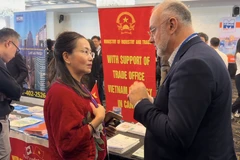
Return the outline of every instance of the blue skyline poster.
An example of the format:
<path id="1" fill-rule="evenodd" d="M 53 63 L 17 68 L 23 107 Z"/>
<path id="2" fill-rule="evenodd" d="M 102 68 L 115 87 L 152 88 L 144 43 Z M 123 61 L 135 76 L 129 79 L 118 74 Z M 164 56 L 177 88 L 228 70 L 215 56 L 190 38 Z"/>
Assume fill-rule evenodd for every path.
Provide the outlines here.
<path id="1" fill-rule="evenodd" d="M 24 87 L 26 91 L 23 95 L 39 98 L 45 98 L 46 82 L 46 51 L 45 53 L 46 47 L 46 11 L 34 11 L 32 12 L 16 12 L 14 15 L 14 28 L 20 35 L 20 47 L 22 56 L 23 56 L 28 69 L 28 76 L 25 83 Z"/>

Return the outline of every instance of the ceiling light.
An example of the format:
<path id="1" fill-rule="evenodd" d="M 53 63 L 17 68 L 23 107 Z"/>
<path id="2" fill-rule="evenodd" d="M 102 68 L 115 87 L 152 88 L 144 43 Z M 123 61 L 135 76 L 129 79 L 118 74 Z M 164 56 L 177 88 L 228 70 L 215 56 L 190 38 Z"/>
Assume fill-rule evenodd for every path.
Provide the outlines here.
<path id="1" fill-rule="evenodd" d="M 48 4 L 56 4 L 56 2 L 48 1 Z"/>
<path id="2" fill-rule="evenodd" d="M 30 4 L 26 3 L 25 6 L 28 7 L 33 6 Z"/>
<path id="3" fill-rule="evenodd" d="M 71 0 L 67 1 L 67 3 L 76 3 L 76 1 L 74 0 Z"/>

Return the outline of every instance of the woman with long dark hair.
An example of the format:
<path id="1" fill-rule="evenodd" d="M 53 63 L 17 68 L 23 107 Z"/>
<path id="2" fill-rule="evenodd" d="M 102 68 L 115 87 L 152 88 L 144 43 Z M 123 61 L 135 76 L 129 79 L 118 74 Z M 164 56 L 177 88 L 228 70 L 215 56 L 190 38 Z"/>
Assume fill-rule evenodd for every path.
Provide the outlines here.
<path id="1" fill-rule="evenodd" d="M 237 69 L 235 79 L 236 86 L 238 94 L 238 97 L 234 103 L 233 102 L 232 109 L 232 114 L 233 112 L 234 116 L 239 117 L 238 111 L 240 111 L 240 38 L 237 43 L 235 57 Z"/>
<path id="2" fill-rule="evenodd" d="M 49 66 L 49 82 L 50 86 L 45 100 L 44 109 L 44 116 L 49 138 L 49 147 L 52 159 L 53 160 L 104 160 L 107 152 L 105 132 L 102 125 L 105 115 L 105 110 L 103 106 L 95 103 L 96 102 L 92 96 L 82 83 L 82 76 L 91 72 L 92 64 L 93 58 L 92 60 L 91 49 L 89 43 L 83 36 L 75 32 L 65 32 L 60 34 L 56 40 L 54 50 L 54 57 Z"/>

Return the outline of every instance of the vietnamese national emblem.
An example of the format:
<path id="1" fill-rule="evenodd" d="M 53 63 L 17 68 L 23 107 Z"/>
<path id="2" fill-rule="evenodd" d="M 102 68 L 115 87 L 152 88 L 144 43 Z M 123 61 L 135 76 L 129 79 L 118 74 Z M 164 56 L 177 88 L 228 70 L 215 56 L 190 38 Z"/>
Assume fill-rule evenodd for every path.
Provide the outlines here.
<path id="1" fill-rule="evenodd" d="M 132 34 L 132 31 L 134 31 L 136 21 L 135 20 L 134 16 L 129 12 L 123 12 L 119 14 L 117 18 L 116 22 L 118 25 L 118 29 L 121 33 L 122 34 Z"/>

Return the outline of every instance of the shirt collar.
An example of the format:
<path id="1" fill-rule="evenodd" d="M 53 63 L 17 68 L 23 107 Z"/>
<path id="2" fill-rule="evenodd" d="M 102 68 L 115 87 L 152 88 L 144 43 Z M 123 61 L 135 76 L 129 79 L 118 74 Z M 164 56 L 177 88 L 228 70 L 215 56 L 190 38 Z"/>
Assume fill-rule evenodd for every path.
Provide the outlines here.
<path id="1" fill-rule="evenodd" d="M 190 38 L 190 36 L 183 41 L 182 42 L 177 48 L 175 48 L 175 49 L 169 58 L 168 60 L 169 64 L 171 67 L 172 64 L 178 51 L 179 51 L 180 47 L 183 44 L 183 42 L 187 40 L 187 42 L 190 41 L 192 38 L 196 37 L 197 35 L 195 35 L 193 36 L 191 35 L 192 37 Z M 190 38 L 190 39 L 189 38 Z"/>
<path id="2" fill-rule="evenodd" d="M 178 51 L 182 43 L 173 51 L 173 52 L 169 58 L 168 61 L 170 66 L 171 66 Z"/>
<path id="3" fill-rule="evenodd" d="M 100 44 L 96 50 L 99 51 L 101 48 Z"/>
<path id="4" fill-rule="evenodd" d="M 0 57 L 0 66 L 4 66 L 2 67 L 6 68 L 6 64 Z"/>

